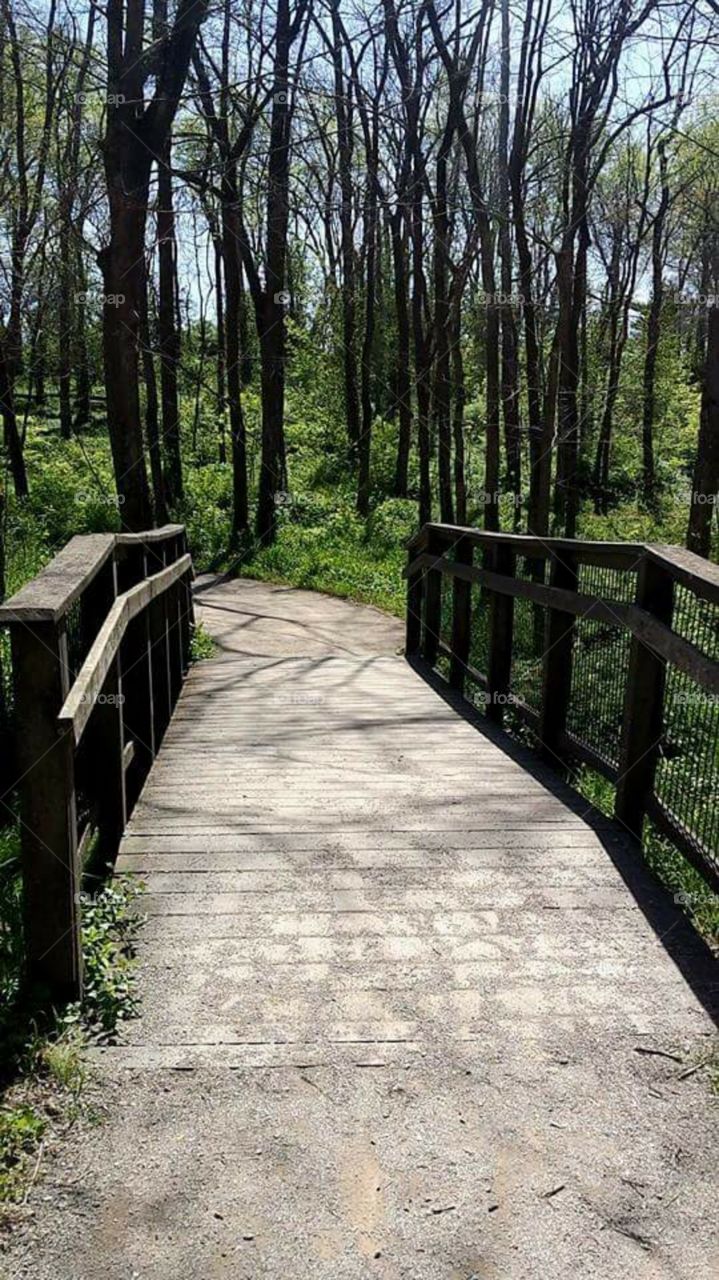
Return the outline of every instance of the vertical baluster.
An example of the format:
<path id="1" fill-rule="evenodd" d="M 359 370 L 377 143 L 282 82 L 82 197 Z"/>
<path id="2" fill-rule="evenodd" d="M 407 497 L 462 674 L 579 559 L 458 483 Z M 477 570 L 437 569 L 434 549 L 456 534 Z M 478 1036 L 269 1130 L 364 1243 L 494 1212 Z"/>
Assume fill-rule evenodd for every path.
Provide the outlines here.
<path id="1" fill-rule="evenodd" d="M 409 571 L 413 562 L 422 551 L 422 544 L 411 546 L 408 550 L 408 563 L 406 605 L 405 655 L 409 658 L 418 654 L 421 646 L 424 576 L 423 569 L 418 569 L 411 573 Z"/>
<path id="2" fill-rule="evenodd" d="M 566 765 L 566 754 L 563 743 L 571 694 L 573 653 L 575 630 L 575 615 L 550 607 L 546 612 L 539 736 L 539 749 L 544 758 L 554 767 Z M 576 558 L 563 549 L 553 554 L 550 567 L 550 585 L 573 591 L 577 589 L 578 574 Z"/>
<path id="3" fill-rule="evenodd" d="M 453 583 L 452 655 L 450 667 L 450 684 L 461 693 L 464 689 L 467 663 L 469 659 L 471 630 L 471 582 L 455 576 Z M 461 538 L 455 550 L 455 559 L 461 564 L 471 566 L 473 558 L 473 545 L 469 539 Z"/>
<path id="4" fill-rule="evenodd" d="M 422 652 L 425 660 L 432 667 L 437 659 L 440 638 L 441 624 L 442 580 L 441 569 L 430 568 L 425 572 L 423 634 Z M 437 564 L 441 564 L 442 554 L 442 544 L 437 535 L 430 530 L 429 533 L 427 550 Z"/>
<path id="5" fill-rule="evenodd" d="M 510 684 L 513 636 L 514 601 L 512 596 L 492 590 L 489 593 L 489 637 L 487 683 L 487 716 L 496 723 L 501 724 L 508 699 Z M 510 577 L 514 575 L 515 557 L 510 547 L 504 543 L 491 544 L 487 558 L 489 570 Z"/>

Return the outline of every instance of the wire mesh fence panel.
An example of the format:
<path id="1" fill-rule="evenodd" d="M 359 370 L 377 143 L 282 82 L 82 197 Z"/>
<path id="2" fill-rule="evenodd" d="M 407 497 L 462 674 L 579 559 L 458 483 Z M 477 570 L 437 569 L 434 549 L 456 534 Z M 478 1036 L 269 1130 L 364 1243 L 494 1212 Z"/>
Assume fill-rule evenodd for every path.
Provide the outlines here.
<path id="1" fill-rule="evenodd" d="M 514 602 L 513 621 L 512 657 L 510 679 L 511 697 L 518 699 L 533 710 L 539 712 L 541 706 L 543 657 L 545 641 L 545 608 L 525 598 L 517 597 Z M 521 556 L 516 563 L 515 576 L 521 580 L 542 582 L 544 578 L 544 565 Z"/>
<path id="2" fill-rule="evenodd" d="M 671 667 L 667 673 L 665 703 L 665 728 L 655 782 L 655 792 L 660 802 L 700 852 L 719 870 L 719 703 L 715 695 L 700 688 L 689 676 Z"/>
<path id="3" fill-rule="evenodd" d="M 660 802 L 700 854 L 719 871 L 719 699 L 716 694 L 699 686 L 690 676 L 671 666 L 667 669 L 664 710 L 664 731 L 655 781 L 655 792 Z M 719 606 L 701 599 L 687 586 L 678 582 L 675 586 L 673 630 L 698 648 L 705 657 L 715 661 L 719 658 Z"/>
<path id="4" fill-rule="evenodd" d="M 625 690 L 629 667 L 630 637 L 627 633 L 607 624 L 580 617 L 576 621 L 571 688 L 567 718 L 567 730 L 570 735 L 593 750 L 611 766 L 618 767 L 620 759 L 620 739 Z"/>
<path id="5" fill-rule="evenodd" d="M 592 617 L 591 605 L 587 613 L 576 618 L 571 687 L 567 719 L 567 730 L 570 735 L 594 751 L 612 767 L 619 767 L 621 731 L 626 684 L 628 676 L 631 636 L 622 626 L 619 614 L 616 625 Z M 636 588 L 636 575 L 622 570 L 583 564 L 578 567 L 577 590 L 581 594 L 620 604 L 628 604 L 633 601 Z"/>
<path id="6" fill-rule="evenodd" d="M 440 626 L 439 637 L 441 646 L 446 646 L 448 651 L 452 651 L 453 615 L 453 580 L 449 575 L 443 574 L 441 580 Z M 450 674 L 450 657 L 446 654 L 442 653 L 440 649 L 436 664 L 437 670 L 447 680 Z"/>
<path id="7" fill-rule="evenodd" d="M 589 564 L 580 564 L 578 568 L 577 581 L 577 591 L 581 594 L 595 596 L 606 601 L 629 604 L 634 601 L 636 593 L 637 569 L 621 569 Z"/>
<path id="8" fill-rule="evenodd" d="M 488 669 L 489 649 L 489 601 L 487 592 L 479 585 L 473 584 L 471 590 L 471 610 L 469 664 L 475 671 L 486 677 Z"/>
<path id="9" fill-rule="evenodd" d="M 82 605 L 80 597 L 70 606 L 65 615 L 65 628 L 67 648 L 68 684 L 72 684 L 76 678 L 87 654 L 88 646 L 85 632 L 82 623 Z"/>

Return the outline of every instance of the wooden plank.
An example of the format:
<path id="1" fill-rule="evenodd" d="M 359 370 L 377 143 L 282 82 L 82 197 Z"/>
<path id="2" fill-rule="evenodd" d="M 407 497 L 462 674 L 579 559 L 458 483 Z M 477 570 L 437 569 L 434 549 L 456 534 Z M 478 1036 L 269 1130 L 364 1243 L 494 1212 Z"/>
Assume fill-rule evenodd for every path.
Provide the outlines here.
<path id="1" fill-rule="evenodd" d="M 661 544 L 648 544 L 644 552 L 659 566 L 669 569 L 674 579 L 693 590 L 702 599 L 719 605 L 719 566 L 684 548 Z"/>
<path id="2" fill-rule="evenodd" d="M 468 537 L 477 545 L 503 545 L 517 555 L 540 559 L 547 559 L 563 552 L 571 552 L 580 563 L 594 564 L 628 570 L 635 569 L 645 550 L 645 543 L 605 542 L 590 540 L 574 540 L 554 537 L 540 538 L 534 536 L 482 530 L 470 527 L 444 525 L 440 523 L 432 523 L 426 526 L 429 535 L 437 537 L 443 545 L 456 543 L 460 537 Z"/>
<path id="3" fill-rule="evenodd" d="M 138 532 L 127 532 L 116 535 L 118 545 L 129 546 L 136 544 L 144 545 L 148 543 L 164 542 L 172 538 L 184 535 L 185 529 L 183 525 L 171 523 L 154 529 Z"/>

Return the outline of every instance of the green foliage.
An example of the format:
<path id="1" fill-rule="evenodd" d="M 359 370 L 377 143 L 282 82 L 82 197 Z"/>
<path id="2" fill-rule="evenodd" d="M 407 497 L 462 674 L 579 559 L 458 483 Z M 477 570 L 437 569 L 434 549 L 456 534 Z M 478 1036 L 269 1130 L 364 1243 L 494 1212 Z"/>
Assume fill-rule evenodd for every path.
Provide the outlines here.
<path id="1" fill-rule="evenodd" d="M 33 1107 L 27 1104 L 0 1110 L 0 1202 L 15 1200 L 24 1184 L 23 1177 L 27 1158 L 35 1150 L 45 1131 L 46 1121 Z"/>
<path id="2" fill-rule="evenodd" d="M 404 549 L 406 543 L 418 528 L 417 504 L 407 499 L 389 498 L 378 504 L 369 516 L 367 526 L 367 544 L 390 551 L 396 551 L 398 547 Z"/>
<path id="3" fill-rule="evenodd" d="M 363 525 L 351 510 L 334 512 L 324 523 L 308 526 L 288 523 L 283 525 L 273 546 L 260 550 L 242 570 L 249 576 L 278 581 L 376 605 L 400 616 L 404 607 L 404 589 L 401 575 L 406 556 L 403 550 L 396 547 L 390 550 L 365 540 Z"/>
<path id="4" fill-rule="evenodd" d="M 21 886 L 19 870 L 19 833 L 17 825 L 0 830 L 0 1007 L 6 1013 L 11 1007 L 18 993 L 22 958 L 22 917 Z M 0 1035 L 3 1029 L 4 1016 L 0 1013 Z"/>
<path id="5" fill-rule="evenodd" d="M 133 877 L 118 876 L 93 897 L 84 897 L 82 905 L 82 938 L 85 980 L 82 1003 L 68 1007 L 60 1018 L 61 1026 L 68 1027 L 83 1026 L 92 1037 L 101 1040 L 112 1039 L 121 1022 L 138 1014 L 138 1001 L 135 984 L 134 963 L 136 937 L 143 922 L 135 907 L 141 888 Z"/>
<path id="6" fill-rule="evenodd" d="M 191 662 L 198 662 L 212 657 L 215 651 L 215 644 L 213 639 L 202 622 L 198 622 L 192 628 L 191 634 L 190 655 Z"/>
<path id="7" fill-rule="evenodd" d="M 185 477 L 185 499 L 178 516 L 186 525 L 189 543 L 197 570 L 202 571 L 216 567 L 227 554 L 231 527 L 232 495 L 232 480 L 230 466 L 213 463 L 208 465 L 188 468 Z"/>

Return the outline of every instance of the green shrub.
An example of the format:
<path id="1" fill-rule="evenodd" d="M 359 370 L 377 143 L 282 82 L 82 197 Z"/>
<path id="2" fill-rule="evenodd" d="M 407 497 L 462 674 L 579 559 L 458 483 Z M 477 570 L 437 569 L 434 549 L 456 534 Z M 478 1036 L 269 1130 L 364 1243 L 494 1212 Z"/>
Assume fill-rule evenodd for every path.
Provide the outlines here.
<path id="1" fill-rule="evenodd" d="M 418 511 L 416 502 L 408 499 L 389 498 L 379 504 L 373 511 L 368 519 L 367 534 L 368 543 L 378 548 L 382 547 L 391 551 L 404 550 L 406 542 L 418 529 Z"/>

